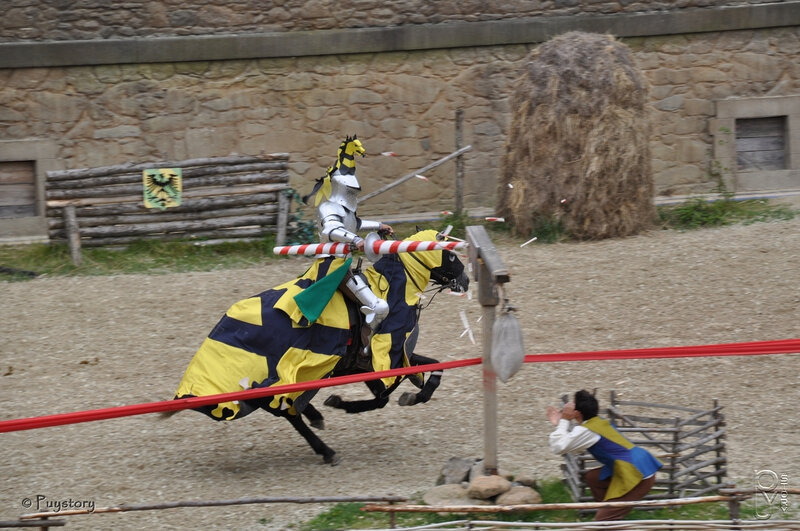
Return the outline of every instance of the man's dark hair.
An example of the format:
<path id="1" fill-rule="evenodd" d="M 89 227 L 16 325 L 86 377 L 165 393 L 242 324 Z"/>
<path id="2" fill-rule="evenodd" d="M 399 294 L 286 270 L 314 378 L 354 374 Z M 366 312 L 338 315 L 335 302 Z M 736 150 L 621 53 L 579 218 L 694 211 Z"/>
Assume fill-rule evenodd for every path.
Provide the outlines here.
<path id="1" fill-rule="evenodd" d="M 588 420 L 593 417 L 597 416 L 599 408 L 598 403 L 594 395 L 585 390 L 576 391 L 574 398 L 575 406 L 575 410 L 581 413 L 584 421 Z"/>

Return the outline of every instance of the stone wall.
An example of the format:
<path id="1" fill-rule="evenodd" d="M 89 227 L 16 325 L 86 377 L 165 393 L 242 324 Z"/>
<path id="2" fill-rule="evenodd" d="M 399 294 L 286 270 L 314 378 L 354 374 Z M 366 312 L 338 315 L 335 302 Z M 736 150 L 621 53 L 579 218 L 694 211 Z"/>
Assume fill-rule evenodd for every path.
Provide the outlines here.
<path id="1" fill-rule="evenodd" d="M 465 157 L 464 206 L 493 208 L 500 156 L 511 114 L 507 99 L 532 47 L 555 32 L 578 29 L 623 35 L 651 85 L 652 151 L 657 194 L 678 195 L 713 191 L 715 100 L 800 94 L 800 1 L 758 6 L 764 2 L 698 0 L 643 2 L 628 0 L 555 0 L 475 3 L 358 1 L 341 7 L 330 2 L 214 2 L 202 0 L 151 2 L 127 0 L 111 11 L 99 0 L 8 0 L 9 9 L 0 26 L 0 147 L 8 160 L 29 160 L 14 151 L 36 154 L 37 167 L 75 168 L 147 161 L 280 152 L 289 152 L 292 185 L 303 194 L 332 162 L 342 136 L 357 133 L 371 155 L 359 162 L 359 176 L 367 193 L 456 150 L 456 112 L 463 111 L 463 143 L 474 147 Z M 362 214 L 372 216 L 450 210 L 454 207 L 455 164 L 451 162 L 425 173 L 429 181 L 414 179 L 363 204 Z M 793 173 L 780 186 L 800 188 Z M 144 39 L 138 37 L 172 35 L 178 38 Z M 380 157 L 385 150 L 395 152 L 397 157 Z M 330 30 L 301 33 L 305 29 Z"/>
<path id="2" fill-rule="evenodd" d="M 733 98 L 800 95 L 800 29 L 786 29 L 696 34 L 692 35 L 625 40 L 634 51 L 639 65 L 651 83 L 651 91 L 653 134 L 650 143 L 657 195 L 676 195 L 710 192 L 717 184 L 714 174 L 712 119 L 716 116 L 715 101 Z M 728 183 L 735 168 L 722 167 L 723 176 Z M 800 180 L 793 187 L 800 187 Z"/>
<path id="3" fill-rule="evenodd" d="M 345 3 L 332 0 L 289 0 L 285 2 L 246 0 L 128 0 L 109 4 L 108 0 L 4 0 L 4 17 L 0 23 L 0 42 L 55 40 L 122 39 L 134 37 L 199 35 L 376 27 L 437 23 L 487 21 L 525 17 L 612 14 L 679 10 L 773 3 L 774 0 L 531 0 L 520 1 L 500 0 L 470 0 L 439 2 L 424 0 L 359 0 Z"/>
<path id="4" fill-rule="evenodd" d="M 65 169 L 137 161 L 280 152 L 290 152 L 292 183 L 301 192 L 307 191 L 333 159 L 341 136 L 358 133 L 370 155 L 359 162 L 359 175 L 366 193 L 455 150 L 455 113 L 464 109 L 464 143 L 474 146 L 465 159 L 465 207 L 492 207 L 500 156 L 511 111 L 506 99 L 531 47 L 520 45 L 395 53 L 277 59 L 34 69 L 0 69 L 0 122 L 5 123 L 1 140 L 39 138 L 56 140 L 59 158 Z M 788 28 L 631 39 L 627 40 L 651 85 L 653 129 L 652 147 L 657 193 L 666 195 L 710 191 L 716 183 L 709 174 L 711 143 L 709 120 L 714 117 L 714 100 L 734 97 L 800 94 L 800 30 Z M 429 182 L 415 179 L 364 204 L 363 213 L 397 213 L 453 209 L 455 164 L 448 163 L 428 173 Z M 398 157 L 381 157 L 383 151 L 394 151 Z"/>

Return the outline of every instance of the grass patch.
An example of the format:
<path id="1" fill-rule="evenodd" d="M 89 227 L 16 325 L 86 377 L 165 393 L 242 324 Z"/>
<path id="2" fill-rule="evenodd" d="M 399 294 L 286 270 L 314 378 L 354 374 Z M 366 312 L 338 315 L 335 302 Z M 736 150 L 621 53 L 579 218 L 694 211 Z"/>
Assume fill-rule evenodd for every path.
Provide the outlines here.
<path id="1" fill-rule="evenodd" d="M 771 204 L 769 201 L 760 199 L 744 200 L 735 200 L 729 197 L 723 197 L 723 199 L 712 201 L 696 198 L 681 204 L 673 206 L 662 206 L 658 208 L 659 219 L 664 228 L 679 230 L 689 230 L 707 227 L 716 227 L 738 223 L 750 224 L 755 222 L 778 221 L 791 220 L 797 215 L 797 211 L 787 206 Z"/>
<path id="2" fill-rule="evenodd" d="M 199 241 L 167 242 L 144 240 L 125 246 L 96 248 L 86 247 L 82 250 L 83 264 L 77 267 L 72 264 L 66 244 L 37 244 L 6 246 L 0 245 L 0 281 L 24 281 L 38 275 L 101 275 L 137 273 L 156 274 L 195 271 L 206 271 L 255 266 L 281 259 L 273 254 L 274 236 L 270 235 L 262 239 L 206 245 Z M 725 195 L 721 200 L 709 202 L 698 198 L 676 206 L 663 206 L 658 208 L 660 222 L 663 229 L 687 230 L 741 223 L 790 220 L 797 216 L 798 211 L 786 206 L 772 204 L 766 200 L 752 200 L 736 201 Z M 496 244 L 519 244 L 525 240 L 513 235 L 512 228 L 506 222 L 490 222 L 469 217 L 462 213 L 445 216 L 425 227 L 443 231 L 448 225 L 454 226 L 450 234 L 457 238 L 465 239 L 467 225 L 484 225 Z M 552 243 L 569 239 L 558 220 L 540 219 L 531 237 L 537 236 L 536 244 Z M 291 236 L 291 242 L 314 241 L 318 238 L 311 222 L 297 222 L 299 228 Z M 407 237 L 416 232 L 417 227 L 412 222 L 394 225 L 397 238 Z"/>
<path id="3" fill-rule="evenodd" d="M 441 515 L 436 513 L 395 513 L 395 527 L 410 527 L 466 519 L 477 521 L 488 520 L 511 522 L 577 522 L 593 520 L 593 513 L 582 514 L 574 510 L 550 510 L 502 514 L 482 513 Z M 305 523 L 298 526 L 301 531 L 309 531 L 342 529 L 389 528 L 391 523 L 389 513 L 376 513 L 360 511 L 364 504 L 358 503 L 342 503 L 334 506 Z M 719 502 L 650 510 L 634 509 L 625 520 L 671 519 L 676 520 L 726 520 L 730 518 L 727 503 Z M 560 479 L 549 479 L 539 483 L 536 488 L 542 497 L 542 503 L 565 503 L 572 502 L 571 496 L 565 484 Z M 741 518 L 754 519 L 754 511 L 745 505 L 742 509 Z M 409 502 L 415 504 L 421 503 L 417 500 Z"/>
<path id="4" fill-rule="evenodd" d="M 38 244 L 7 246 L 0 246 L 0 265 L 4 268 L 0 274 L 0 280 L 26 280 L 31 278 L 22 272 L 34 272 L 40 275 L 102 275 L 140 273 L 154 274 L 176 272 L 217 270 L 258 265 L 277 258 L 273 255 L 274 239 L 270 237 L 255 241 L 245 242 L 230 242 L 204 246 L 201 242 L 165 242 L 144 240 L 122 247 L 87 247 L 82 249 L 82 263 L 80 267 L 72 264 L 67 244 Z"/>

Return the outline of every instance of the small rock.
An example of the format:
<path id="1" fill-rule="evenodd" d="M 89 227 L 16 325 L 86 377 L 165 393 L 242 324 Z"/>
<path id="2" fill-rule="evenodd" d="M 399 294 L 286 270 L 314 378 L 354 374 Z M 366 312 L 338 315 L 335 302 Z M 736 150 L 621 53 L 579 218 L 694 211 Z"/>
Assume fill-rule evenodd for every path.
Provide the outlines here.
<path id="1" fill-rule="evenodd" d="M 467 488 L 459 484 L 444 484 L 432 488 L 424 494 L 423 499 L 424 503 L 431 506 L 440 507 L 462 505 L 485 505 L 491 503 L 485 500 L 478 500 L 470 498 L 467 492 Z"/>
<path id="2" fill-rule="evenodd" d="M 495 501 L 496 504 L 501 505 L 512 505 L 533 504 L 542 503 L 541 495 L 536 491 L 530 487 L 526 486 L 512 486 L 510 490 L 499 495 Z"/>
<path id="3" fill-rule="evenodd" d="M 451 457 L 441 470 L 439 478 L 437 480 L 436 485 L 455 484 L 459 484 L 463 481 L 467 481 L 469 478 L 470 471 L 475 461 L 474 459 L 468 459 L 456 457 Z"/>
<path id="4" fill-rule="evenodd" d="M 485 500 L 511 490 L 511 483 L 506 479 L 497 475 L 491 476 L 479 476 L 474 478 L 470 483 L 468 490 L 468 495 L 472 498 Z"/>
<path id="5" fill-rule="evenodd" d="M 483 459 L 479 459 L 474 461 L 470 471 L 468 481 L 471 481 L 477 477 L 486 475 L 484 470 Z M 513 479 L 513 475 L 504 470 L 500 469 L 497 475 L 501 476 L 510 481 Z"/>
<path id="6" fill-rule="evenodd" d="M 515 477 L 514 480 L 518 484 L 532 488 L 536 486 L 536 481 L 534 477 L 523 473 Z"/>

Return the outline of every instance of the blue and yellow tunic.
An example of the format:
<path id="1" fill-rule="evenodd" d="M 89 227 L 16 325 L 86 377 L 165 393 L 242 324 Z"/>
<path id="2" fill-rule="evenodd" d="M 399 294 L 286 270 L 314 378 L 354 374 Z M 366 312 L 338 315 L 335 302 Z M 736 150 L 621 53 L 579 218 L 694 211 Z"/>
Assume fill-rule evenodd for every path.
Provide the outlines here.
<path id="1" fill-rule="evenodd" d="M 633 444 L 621 434 L 606 420 L 599 417 L 592 417 L 581 425 L 600 436 L 599 440 L 586 450 L 598 461 L 603 464 L 599 479 L 604 480 L 611 479 L 605 500 L 618 498 L 626 494 L 645 478 L 653 474 L 663 466 L 661 462 L 644 449 Z"/>

